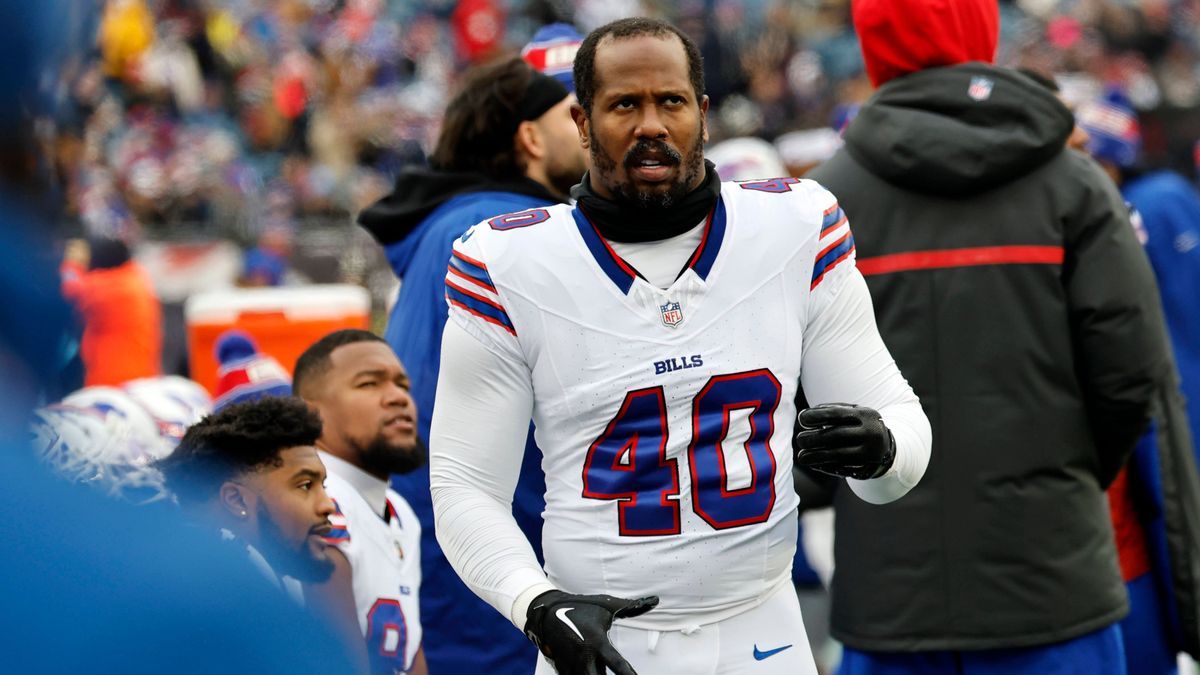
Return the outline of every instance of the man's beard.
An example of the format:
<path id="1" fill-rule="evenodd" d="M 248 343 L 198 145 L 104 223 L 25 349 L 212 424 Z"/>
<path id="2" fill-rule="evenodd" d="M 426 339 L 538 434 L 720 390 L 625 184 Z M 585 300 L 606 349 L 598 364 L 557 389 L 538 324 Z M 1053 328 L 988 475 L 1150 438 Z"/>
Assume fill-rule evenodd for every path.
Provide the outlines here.
<path id="1" fill-rule="evenodd" d="M 307 536 L 296 548 L 289 544 L 284 534 L 272 518 L 261 500 L 258 505 L 257 515 L 261 546 L 264 550 L 260 551 L 277 574 L 289 576 L 303 583 L 319 583 L 328 580 L 334 571 L 335 565 L 331 558 L 318 559 L 313 556 Z"/>
<path id="2" fill-rule="evenodd" d="M 427 458 L 427 447 L 419 436 L 415 437 L 412 448 L 402 448 L 391 445 L 381 436 L 377 436 L 368 446 L 360 451 L 359 456 L 362 469 L 373 475 L 407 474 L 423 466 Z"/>
<path id="3" fill-rule="evenodd" d="M 580 155 L 577 161 L 558 162 L 550 161 L 546 167 L 546 177 L 550 184 L 551 191 L 561 195 L 569 195 L 571 188 L 580 183 L 586 168 Z"/>
<path id="4" fill-rule="evenodd" d="M 627 152 L 622 160 L 627 172 L 648 154 L 655 153 L 672 163 L 684 166 L 679 179 L 664 192 L 640 191 L 631 182 L 604 183 L 612 194 L 612 200 L 620 204 L 646 209 L 668 209 L 676 204 L 691 191 L 705 172 L 703 157 L 703 134 L 699 133 L 690 151 L 685 157 L 661 140 L 641 139 Z M 602 176 L 614 176 L 616 172 L 616 162 L 602 150 L 592 127 L 589 131 L 593 174 L 598 179 Z"/>

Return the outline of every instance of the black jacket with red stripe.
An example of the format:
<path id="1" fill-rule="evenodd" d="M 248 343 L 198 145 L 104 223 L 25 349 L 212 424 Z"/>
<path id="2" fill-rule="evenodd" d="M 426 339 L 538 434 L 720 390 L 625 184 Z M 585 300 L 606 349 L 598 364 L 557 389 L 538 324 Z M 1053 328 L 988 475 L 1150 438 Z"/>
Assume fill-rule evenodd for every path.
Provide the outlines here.
<path id="1" fill-rule="evenodd" d="M 837 496 L 832 634 L 853 648 L 882 651 L 971 650 L 1049 644 L 1095 631 L 1124 617 L 1127 609 L 1104 492 L 1147 425 L 1151 407 L 1171 369 L 1155 281 L 1117 189 L 1087 156 L 1063 148 L 1075 120 L 1050 92 L 1014 71 L 973 63 L 912 73 L 883 85 L 846 132 L 844 149 L 810 175 L 836 194 L 855 234 L 859 267 L 868 280 L 881 335 L 919 397 L 933 427 L 933 454 L 927 473 L 909 495 L 884 507 L 868 505 L 842 489 Z"/>

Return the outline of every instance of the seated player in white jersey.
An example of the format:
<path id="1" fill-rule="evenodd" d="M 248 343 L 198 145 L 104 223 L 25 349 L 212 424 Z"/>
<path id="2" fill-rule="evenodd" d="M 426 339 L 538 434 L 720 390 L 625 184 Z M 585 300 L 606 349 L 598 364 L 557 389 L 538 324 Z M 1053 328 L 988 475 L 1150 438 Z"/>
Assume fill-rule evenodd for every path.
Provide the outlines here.
<path id="1" fill-rule="evenodd" d="M 166 484 L 188 516 L 219 528 L 223 539 L 245 546 L 248 557 L 264 576 L 303 605 L 301 584 L 326 581 L 335 569 L 329 555 L 332 549 L 323 539 L 333 530 L 330 519 L 335 507 L 322 486 L 327 474 L 314 445 L 321 432 L 321 420 L 299 400 L 290 398 L 272 398 L 229 406 L 191 426 L 172 453 L 155 464 L 165 478 Z"/>
<path id="2" fill-rule="evenodd" d="M 331 554 L 336 569 L 328 582 L 311 590 L 315 605 L 319 601 L 364 641 L 371 673 L 410 673 L 416 675 L 426 674 L 418 599 L 421 578 L 419 521 L 405 500 L 388 487 L 388 476 L 409 472 L 425 464 L 426 450 L 416 432 L 417 409 L 409 392 L 409 376 L 389 345 L 380 337 L 363 330 L 339 330 L 316 341 L 298 358 L 293 377 L 293 391 L 321 415 L 324 428 L 316 443 L 329 474 L 325 487 L 337 505 L 332 519 L 335 529 L 326 540 L 335 547 Z"/>
<path id="3" fill-rule="evenodd" d="M 449 312 L 431 435 L 431 486 L 438 540 L 463 580 L 541 648 L 538 673 L 744 673 L 815 674 L 790 576 L 797 504 L 791 473 L 794 462 L 838 476 L 862 499 L 879 505 L 900 498 L 920 480 L 928 463 L 932 435 L 922 408 L 879 337 L 865 283 L 855 266 L 853 237 L 834 197 L 814 182 L 785 178 L 723 184 L 703 155 L 708 104 L 699 53 L 693 42 L 668 23 L 628 18 L 599 28 L 586 38 L 577 54 L 574 73 L 579 101 L 572 112 L 593 168 L 572 194 L 578 202 L 500 216 L 476 225 L 456 242 L 445 283 Z M 547 478 L 543 569 L 519 532 L 509 508 L 529 419 L 533 420 Z M 800 385 L 812 407 L 796 414 L 795 398 Z"/>

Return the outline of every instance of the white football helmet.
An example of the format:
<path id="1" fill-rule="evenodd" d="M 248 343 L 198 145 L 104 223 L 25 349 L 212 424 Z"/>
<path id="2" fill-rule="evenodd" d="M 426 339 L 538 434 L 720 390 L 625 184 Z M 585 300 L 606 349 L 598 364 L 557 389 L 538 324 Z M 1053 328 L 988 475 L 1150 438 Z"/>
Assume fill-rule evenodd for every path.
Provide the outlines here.
<path id="1" fill-rule="evenodd" d="M 152 416 L 158 427 L 159 433 L 171 443 L 172 447 L 181 439 L 187 428 L 199 421 L 212 411 L 212 400 L 208 393 L 200 384 L 183 377 L 171 376 L 137 379 L 124 384 L 122 388 Z"/>
<path id="2" fill-rule="evenodd" d="M 87 484 L 111 496 L 121 498 L 136 504 L 144 504 L 164 499 L 168 496 L 161 473 L 151 465 L 150 458 L 157 452 L 157 448 L 143 448 L 141 439 L 130 423 L 120 416 L 97 409 L 58 404 L 35 410 L 32 426 L 33 446 L 40 460 L 60 476 L 69 481 Z"/>
<path id="3" fill-rule="evenodd" d="M 112 418 L 120 423 L 113 426 L 128 438 L 122 447 L 124 461 L 140 466 L 144 466 L 169 454 L 176 442 L 164 437 L 160 430 L 159 423 L 151 413 L 131 395 L 121 388 L 104 386 L 94 386 L 77 390 L 63 399 L 62 404 L 69 407 L 98 411 L 105 419 Z"/>

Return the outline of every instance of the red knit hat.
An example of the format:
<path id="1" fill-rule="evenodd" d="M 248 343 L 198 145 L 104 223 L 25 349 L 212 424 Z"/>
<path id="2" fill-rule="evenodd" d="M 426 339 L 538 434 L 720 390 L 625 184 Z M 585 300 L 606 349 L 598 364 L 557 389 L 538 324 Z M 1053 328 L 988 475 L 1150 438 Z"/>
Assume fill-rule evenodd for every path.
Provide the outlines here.
<path id="1" fill-rule="evenodd" d="M 879 86 L 899 76 L 929 68 L 954 65 L 970 61 L 992 62 L 995 58 L 999 31 L 999 12 L 997 0 L 852 0 L 853 20 L 869 77 L 874 85 Z"/>

